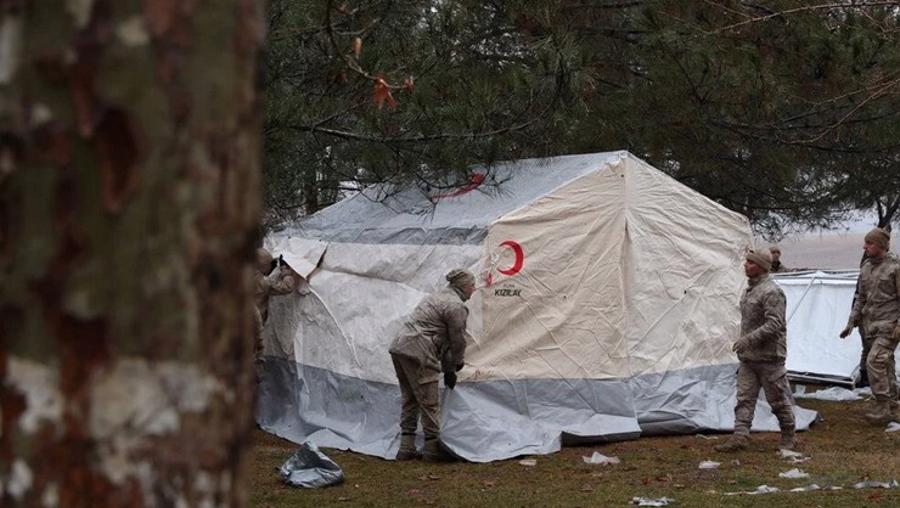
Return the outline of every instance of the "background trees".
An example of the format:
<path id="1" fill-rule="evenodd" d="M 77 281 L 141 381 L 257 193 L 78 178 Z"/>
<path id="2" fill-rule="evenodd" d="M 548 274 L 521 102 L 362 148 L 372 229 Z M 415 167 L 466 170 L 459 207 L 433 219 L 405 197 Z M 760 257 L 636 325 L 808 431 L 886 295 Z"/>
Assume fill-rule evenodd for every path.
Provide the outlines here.
<path id="1" fill-rule="evenodd" d="M 272 223 L 332 202 L 341 188 L 383 181 L 417 182 L 426 187 L 460 184 L 470 163 L 534 156 L 626 148 L 726 206 L 748 215 L 759 230 L 776 236 L 785 229 L 830 225 L 855 208 L 881 208 L 886 223 L 893 208 L 898 155 L 898 2 L 864 1 L 812 4 L 794 1 L 746 2 L 579 1 L 439 2 L 396 2 L 373 0 L 344 5 L 336 2 L 274 2 L 270 15 L 272 41 L 267 55 L 266 186 Z"/>

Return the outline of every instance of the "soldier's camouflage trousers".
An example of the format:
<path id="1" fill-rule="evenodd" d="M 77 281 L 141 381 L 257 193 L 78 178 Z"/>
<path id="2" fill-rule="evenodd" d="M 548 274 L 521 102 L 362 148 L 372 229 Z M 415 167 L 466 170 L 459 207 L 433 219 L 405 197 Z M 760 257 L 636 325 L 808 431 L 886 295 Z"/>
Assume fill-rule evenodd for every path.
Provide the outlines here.
<path id="1" fill-rule="evenodd" d="M 735 434 L 749 435 L 751 426 L 760 389 L 763 389 L 767 400 L 779 422 L 781 430 L 793 430 L 795 426 L 794 417 L 784 363 L 760 362 L 741 362 L 737 374 L 737 401 L 735 409 Z"/>
<path id="2" fill-rule="evenodd" d="M 889 336 L 881 336 L 874 339 L 866 363 L 872 393 L 876 398 L 897 399 L 898 394 L 896 383 L 895 350 L 899 341 Z"/>
<path id="3" fill-rule="evenodd" d="M 421 416 L 422 426 L 426 439 L 438 437 L 440 428 L 439 393 L 437 380 L 423 383 L 421 381 L 424 377 L 420 364 L 412 359 L 402 356 L 391 354 L 392 361 L 397 375 L 402 397 L 402 405 L 400 427 L 403 434 L 415 434 L 420 414 Z"/>

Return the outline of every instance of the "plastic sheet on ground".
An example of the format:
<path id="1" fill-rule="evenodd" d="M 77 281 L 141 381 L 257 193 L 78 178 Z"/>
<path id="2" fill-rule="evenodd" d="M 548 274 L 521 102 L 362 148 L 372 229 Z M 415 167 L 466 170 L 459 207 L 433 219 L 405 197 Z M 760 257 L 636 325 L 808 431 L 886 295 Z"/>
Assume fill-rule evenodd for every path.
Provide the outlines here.
<path id="1" fill-rule="evenodd" d="M 611 456 L 606 456 L 595 451 L 590 457 L 582 456 L 583 461 L 587 464 L 598 465 L 613 465 L 618 464 L 622 461 L 617 457 Z"/>
<path id="2" fill-rule="evenodd" d="M 801 479 L 808 478 L 809 474 L 797 468 L 794 468 L 790 470 L 779 474 L 779 478 L 792 479 Z"/>
<path id="3" fill-rule="evenodd" d="M 716 469 L 720 467 L 721 463 L 707 460 L 708 461 L 703 461 L 699 463 L 698 468 L 699 469 Z"/>
<path id="4" fill-rule="evenodd" d="M 861 394 L 853 390 L 852 390 L 836 386 L 814 392 L 808 393 L 805 392 L 805 388 L 796 390 L 794 394 L 794 398 L 800 398 L 821 400 L 830 401 L 852 401 L 862 399 Z"/>
<path id="5" fill-rule="evenodd" d="M 637 497 L 632 497 L 631 504 L 639 506 L 657 507 L 666 506 L 670 505 L 675 503 L 675 499 L 666 497 L 659 498 Z"/>
<path id="6" fill-rule="evenodd" d="M 900 423 L 896 422 L 897 421 L 893 421 L 888 424 L 888 425 L 885 430 L 885 432 L 895 432 L 900 431 Z"/>
<path id="7" fill-rule="evenodd" d="M 279 469 L 279 474 L 283 481 L 292 486 L 306 488 L 318 488 L 341 483 L 344 479 L 342 469 L 333 461 L 320 451 L 314 443 L 305 442 Z"/>

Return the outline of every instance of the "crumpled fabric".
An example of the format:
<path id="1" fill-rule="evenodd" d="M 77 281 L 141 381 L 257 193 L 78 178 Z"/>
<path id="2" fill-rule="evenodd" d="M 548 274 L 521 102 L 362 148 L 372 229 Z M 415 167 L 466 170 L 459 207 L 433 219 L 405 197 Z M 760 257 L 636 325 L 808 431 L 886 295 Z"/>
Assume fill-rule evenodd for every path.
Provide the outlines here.
<path id="1" fill-rule="evenodd" d="M 291 486 L 305 488 L 319 488 L 341 483 L 344 479 L 343 471 L 336 463 L 319 450 L 315 444 L 306 441 L 279 469 L 279 475 L 284 482 Z"/>

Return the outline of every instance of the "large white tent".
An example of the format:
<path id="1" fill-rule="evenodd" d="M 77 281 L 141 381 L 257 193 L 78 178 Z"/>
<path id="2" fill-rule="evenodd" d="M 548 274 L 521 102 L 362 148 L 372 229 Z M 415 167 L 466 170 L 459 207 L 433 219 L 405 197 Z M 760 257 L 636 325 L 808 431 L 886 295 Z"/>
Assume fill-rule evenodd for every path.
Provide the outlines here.
<path id="1" fill-rule="evenodd" d="M 387 349 L 402 321 L 423 296 L 442 285 L 444 272 L 462 266 L 478 273 L 483 285 L 469 302 L 471 338 L 457 388 L 442 392 L 442 441 L 459 456 L 476 462 L 558 450 L 563 440 L 614 440 L 652 433 L 732 429 L 736 359 L 730 350 L 739 326 L 738 301 L 745 282 L 740 265 L 752 239 L 747 220 L 678 183 L 625 151 L 522 161 L 494 166 L 455 191 L 432 196 L 415 187 L 379 200 L 371 190 L 346 199 L 267 239 L 267 246 L 307 278 L 309 285 L 293 296 L 272 299 L 261 368 L 259 422 L 266 429 L 283 437 L 392 458 L 398 446 L 400 397 Z M 754 430 L 777 430 L 777 422 L 761 400 Z M 798 421 L 805 429 L 816 414 L 797 408 Z M 491 180 L 504 181 L 499 195 L 481 191 Z"/>

